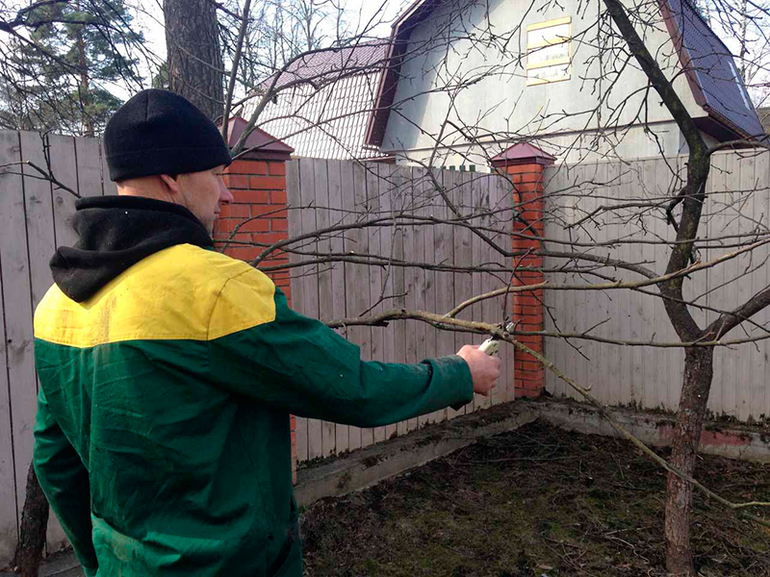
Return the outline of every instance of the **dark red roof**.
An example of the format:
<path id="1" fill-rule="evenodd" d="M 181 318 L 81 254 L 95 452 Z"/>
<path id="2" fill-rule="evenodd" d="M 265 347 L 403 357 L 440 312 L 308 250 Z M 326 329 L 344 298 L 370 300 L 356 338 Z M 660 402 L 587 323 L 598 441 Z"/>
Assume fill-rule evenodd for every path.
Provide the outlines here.
<path id="1" fill-rule="evenodd" d="M 244 148 L 258 150 L 259 152 L 274 153 L 289 155 L 294 152 L 293 148 L 279 140 L 256 126 L 246 139 Z M 228 146 L 233 147 L 243 133 L 248 123 L 243 117 L 234 117 L 229 120 L 228 127 Z"/>
<path id="2" fill-rule="evenodd" d="M 542 150 L 542 149 L 527 142 L 520 142 L 508 148 L 504 151 L 491 159 L 492 166 L 516 164 L 526 160 L 539 164 L 549 165 L 556 161 L 556 157 Z"/>
<path id="3" fill-rule="evenodd" d="M 358 73 L 371 73 L 373 68 L 380 67 L 384 69 L 390 42 L 386 38 L 359 43 L 355 45 L 336 49 L 329 49 L 304 55 L 289 66 L 285 72 L 281 72 L 275 87 L 280 88 L 297 81 L 309 81 L 322 84 L 328 81 L 332 81 L 342 76 L 347 76 Z M 272 81 L 272 77 L 261 84 L 265 88 Z"/>

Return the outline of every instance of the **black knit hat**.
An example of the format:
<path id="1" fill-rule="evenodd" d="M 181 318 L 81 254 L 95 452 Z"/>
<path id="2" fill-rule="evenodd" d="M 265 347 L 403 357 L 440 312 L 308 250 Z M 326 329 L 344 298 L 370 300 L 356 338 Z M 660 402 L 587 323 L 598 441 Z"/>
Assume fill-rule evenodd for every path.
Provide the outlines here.
<path id="1" fill-rule="evenodd" d="M 229 165 L 231 161 L 229 150 L 215 124 L 190 102 L 178 94 L 158 89 L 148 89 L 139 93 L 127 101 L 112 117 L 108 123 L 104 135 L 104 143 L 111 180 L 116 181 L 145 176 L 164 174 L 179 174 L 203 171 L 221 165 Z"/>

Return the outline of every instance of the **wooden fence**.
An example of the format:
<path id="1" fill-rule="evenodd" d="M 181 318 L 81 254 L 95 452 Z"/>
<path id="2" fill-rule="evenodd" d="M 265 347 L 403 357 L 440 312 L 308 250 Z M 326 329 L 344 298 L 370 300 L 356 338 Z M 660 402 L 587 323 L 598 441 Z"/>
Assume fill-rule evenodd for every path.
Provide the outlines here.
<path id="1" fill-rule="evenodd" d="M 18 520 L 24 503 L 26 476 L 31 459 L 33 442 L 32 432 L 36 409 L 37 384 L 33 353 L 32 315 L 35 307 L 53 282 L 48 263 L 56 247 L 73 243 L 76 235 L 69 222 L 76 198 L 64 189 L 54 187 L 31 166 L 18 164 L 23 160 L 53 173 L 60 182 L 85 197 L 115 192 L 114 184 L 102 176 L 106 174 L 99 140 L 50 135 L 45 142 L 39 133 L 0 131 L 0 306 L 2 310 L 0 357 L 0 566 L 9 561 L 17 540 Z M 49 547 L 58 547 L 66 540 L 52 514 L 49 526 Z"/>
<path id="2" fill-rule="evenodd" d="M 662 207 L 625 222 L 606 213 L 569 230 L 573 240 L 599 243 L 633 234 L 636 240 L 657 241 L 674 238 L 673 230 L 665 221 L 665 199 L 676 176 L 683 174 L 686 158 L 652 159 L 621 163 L 584 163 L 578 166 L 553 166 L 546 171 L 546 190 L 553 195 L 579 185 L 580 196 L 546 200 L 549 217 L 545 230 L 547 238 L 567 239 L 566 225 L 572 224 L 615 199 L 628 203 L 663 198 Z M 546 356 L 580 383 L 592 386 L 592 394 L 609 405 L 632 405 L 650 409 L 677 410 L 684 362 L 684 349 L 616 346 L 587 341 L 546 340 Z M 711 243 L 711 248 L 698 250 L 703 263 L 736 250 L 736 234 L 754 232 L 766 236 L 770 226 L 770 152 L 717 152 L 713 157 L 699 238 L 724 238 Z M 618 290 L 601 293 L 546 291 L 546 299 L 562 332 L 581 332 L 595 326 L 592 335 L 628 341 L 679 342 L 664 311 L 661 299 L 635 291 Z M 770 340 L 733 347 L 718 347 L 715 354 L 715 373 L 708 407 L 713 413 L 743 420 L 770 418 Z M 685 280 L 685 298 L 701 297 L 696 302 L 712 309 L 731 310 L 770 285 L 770 270 L 766 264 L 770 251 L 766 245 L 721 265 L 694 274 Z M 670 248 L 662 244 L 630 244 L 610 246 L 596 254 L 642 263 L 663 275 Z M 769 327 L 770 311 L 766 310 L 752 318 L 755 324 L 733 330 L 725 340 L 763 336 Z M 547 376 L 547 389 L 555 395 L 578 396 L 551 374 Z M 702 328 L 716 318 L 714 310 L 695 310 L 694 316 Z M 549 282 L 574 284 L 582 281 L 578 275 L 549 275 Z M 564 265 L 563 259 L 546 259 L 547 268 Z M 553 320 L 547 316 L 546 330 L 557 330 Z M 629 281 L 641 279 L 612 270 Z M 639 208 L 629 208 L 624 214 L 639 213 Z"/>
<path id="3" fill-rule="evenodd" d="M 372 314 L 394 307 L 447 312 L 471 296 L 504 286 L 508 279 L 487 275 L 386 266 L 388 258 L 471 267 L 475 264 L 504 264 L 500 257 L 466 228 L 440 224 L 355 229 L 323 240 L 311 239 L 301 249 L 307 253 L 370 253 L 385 258 L 382 268 L 352 263 L 317 264 L 295 269 L 292 278 L 292 307 L 309 316 L 326 320 Z M 354 223 L 391 215 L 395 211 L 405 209 L 418 216 L 451 217 L 424 169 L 330 160 L 300 159 L 287 164 L 290 237 L 330 226 Z M 460 412 L 450 409 L 385 427 L 365 429 L 308 419 L 297 419 L 297 461 L 343 453 L 411 431 L 427 423 L 441 421 L 474 410 L 509 401 L 513 398 L 512 382 L 513 356 L 511 348 L 501 350 L 504 362 L 501 383 L 490 398 L 478 397 Z M 351 327 L 342 333 L 361 347 L 363 358 L 388 362 L 418 362 L 425 358 L 453 354 L 465 343 L 480 342 L 480 337 L 437 330 L 419 321 L 398 321 L 385 328 Z M 492 209 L 510 206 L 510 195 L 503 179 L 494 175 L 465 172 L 435 171 L 435 176 L 450 193 L 453 202 L 464 210 L 470 206 Z M 501 323 L 505 307 L 502 299 L 485 301 L 466 310 L 459 318 Z M 478 225 L 495 227 L 494 216 L 478 219 Z M 495 240 L 510 244 L 508 235 Z M 318 260 L 306 255 L 302 260 Z M 293 254 L 294 263 L 301 259 Z"/>

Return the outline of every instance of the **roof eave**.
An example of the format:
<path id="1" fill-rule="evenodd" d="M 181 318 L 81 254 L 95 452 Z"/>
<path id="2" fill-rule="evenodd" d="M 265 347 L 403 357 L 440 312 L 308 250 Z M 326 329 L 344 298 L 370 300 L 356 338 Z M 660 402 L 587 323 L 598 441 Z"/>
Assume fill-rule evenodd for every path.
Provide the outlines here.
<path id="1" fill-rule="evenodd" d="M 693 64 L 691 55 L 684 43 L 684 37 L 680 30 L 668 0 L 659 0 L 659 5 L 665 24 L 673 43 L 695 101 L 712 119 L 722 125 L 728 130 L 738 134 L 741 138 L 752 139 L 751 135 L 709 105 L 699 81 L 697 72 Z M 725 48 L 726 52 L 730 52 L 719 37 L 716 38 Z M 701 18 L 696 10 L 697 17 Z"/>
<path id="2" fill-rule="evenodd" d="M 401 66 L 400 55 L 395 52 L 407 43 L 413 27 L 411 25 L 414 20 L 422 17 L 426 17 L 441 0 L 416 0 L 404 11 L 392 25 L 391 40 L 388 56 L 388 64 L 381 77 L 374 109 L 370 117 L 365 140 L 365 144 L 378 147 L 382 145 L 392 103 L 387 101 L 391 96 L 395 96 L 399 71 Z"/>

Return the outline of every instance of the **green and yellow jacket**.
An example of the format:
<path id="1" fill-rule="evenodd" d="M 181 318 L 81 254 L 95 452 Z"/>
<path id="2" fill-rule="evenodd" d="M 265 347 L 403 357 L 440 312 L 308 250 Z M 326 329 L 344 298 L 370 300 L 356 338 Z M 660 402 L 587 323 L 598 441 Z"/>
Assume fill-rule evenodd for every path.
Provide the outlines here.
<path id="1" fill-rule="evenodd" d="M 364 427 L 388 424 L 449 406 L 459 406 L 472 400 L 471 377 L 466 363 L 456 355 L 409 365 L 361 361 L 359 349 L 319 322 L 290 311 L 283 293 L 259 270 L 211 250 L 211 240 L 200 222 L 184 208 L 148 199 L 125 197 L 103 197 L 80 200 L 74 223 L 81 238 L 75 247 L 59 249 L 51 262 L 55 282 L 35 313 L 35 355 L 40 384 L 34 463 L 39 481 L 88 576 L 302 576 L 301 553 L 291 479 L 290 413 Z"/>

